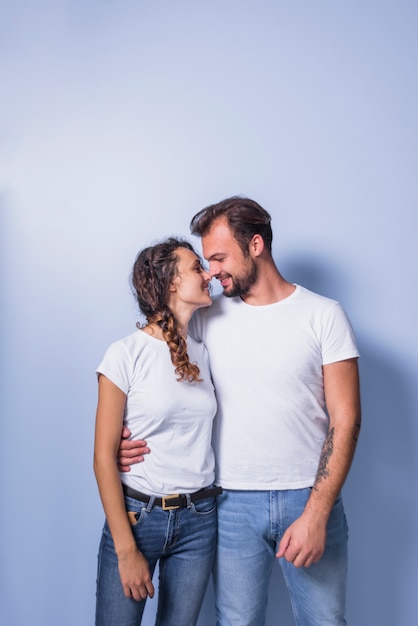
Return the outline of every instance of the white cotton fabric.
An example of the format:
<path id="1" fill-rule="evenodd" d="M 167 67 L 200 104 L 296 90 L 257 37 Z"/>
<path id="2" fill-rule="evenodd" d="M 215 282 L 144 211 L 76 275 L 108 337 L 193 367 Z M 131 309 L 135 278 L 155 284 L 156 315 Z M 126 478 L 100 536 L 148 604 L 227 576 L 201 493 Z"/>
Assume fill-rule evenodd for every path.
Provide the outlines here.
<path id="1" fill-rule="evenodd" d="M 127 399 L 124 422 L 130 430 L 132 439 L 145 439 L 152 452 L 141 463 L 133 465 L 129 473 L 121 473 L 121 482 L 139 491 L 159 496 L 168 494 L 193 492 L 214 483 L 214 456 L 211 444 L 212 423 L 216 410 L 216 402 L 209 369 L 208 357 L 204 345 L 188 337 L 188 352 L 190 360 L 198 364 L 203 382 L 178 382 L 166 343 L 139 330 L 112 345 L 108 349 L 97 370 L 97 374 L 103 374 L 127 395 Z"/>
<path id="2" fill-rule="evenodd" d="M 210 308 L 197 311 L 194 315 L 190 329 L 191 334 L 204 342 L 209 352 L 212 375 L 218 401 L 218 409 L 214 426 L 213 444 L 215 452 L 217 482 L 227 489 L 256 490 L 296 489 L 310 486 L 314 483 L 321 451 L 328 426 L 328 417 L 325 408 L 322 365 L 359 356 L 351 326 L 339 303 L 314 293 L 297 285 L 295 291 L 287 298 L 271 305 L 253 306 L 246 304 L 239 298 L 218 297 Z"/>

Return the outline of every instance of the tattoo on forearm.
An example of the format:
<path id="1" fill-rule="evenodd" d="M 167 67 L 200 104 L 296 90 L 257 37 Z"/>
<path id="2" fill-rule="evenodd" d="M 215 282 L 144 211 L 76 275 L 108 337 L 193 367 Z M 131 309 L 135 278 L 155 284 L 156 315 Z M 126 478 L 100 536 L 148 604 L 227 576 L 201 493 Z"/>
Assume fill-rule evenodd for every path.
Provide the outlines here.
<path id="1" fill-rule="evenodd" d="M 355 429 L 353 437 L 354 441 L 357 442 L 361 426 L 360 422 L 359 422 L 355 424 Z"/>
<path id="2" fill-rule="evenodd" d="M 319 483 L 325 478 L 329 476 L 328 462 L 333 452 L 334 444 L 334 426 L 329 431 L 324 442 L 322 450 L 317 473 L 314 486 L 312 487 L 316 490 Z"/>

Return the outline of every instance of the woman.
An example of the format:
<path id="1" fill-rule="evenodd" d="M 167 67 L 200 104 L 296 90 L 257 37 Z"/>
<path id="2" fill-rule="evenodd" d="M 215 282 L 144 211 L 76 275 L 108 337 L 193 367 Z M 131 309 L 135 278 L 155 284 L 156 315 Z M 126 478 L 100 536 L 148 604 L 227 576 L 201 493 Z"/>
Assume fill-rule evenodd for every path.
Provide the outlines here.
<path id="1" fill-rule="evenodd" d="M 156 621 L 157 625 L 190 626 L 196 623 L 212 566 L 216 539 L 216 495 L 222 490 L 214 486 L 214 459 L 211 444 L 211 433 L 216 404 L 206 349 L 187 335 L 189 320 L 196 309 L 210 305 L 209 277 L 189 242 L 172 239 L 145 249 L 138 254 L 132 273 L 132 282 L 139 306 L 148 323 L 129 336 L 111 345 L 97 370 L 99 390 L 95 437 L 94 468 L 106 517 L 98 558 L 96 626 L 135 626 L 141 623 L 146 598 L 155 595 L 151 577 L 159 560 L 159 597 Z M 122 425 L 128 425 L 133 437 L 145 437 L 153 452 L 146 463 L 137 464 L 129 474 L 118 474 L 117 453 Z"/>

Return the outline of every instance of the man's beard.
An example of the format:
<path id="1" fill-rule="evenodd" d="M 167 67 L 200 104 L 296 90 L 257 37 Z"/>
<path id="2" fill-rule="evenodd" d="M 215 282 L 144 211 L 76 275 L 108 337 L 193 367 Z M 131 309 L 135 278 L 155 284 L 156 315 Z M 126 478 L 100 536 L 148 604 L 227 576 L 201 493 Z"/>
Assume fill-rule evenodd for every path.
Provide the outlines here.
<path id="1" fill-rule="evenodd" d="M 227 297 L 237 297 L 242 296 L 247 294 L 250 289 L 255 283 L 257 279 L 258 275 L 258 270 L 257 266 L 253 260 L 251 263 L 251 267 L 245 276 L 238 277 L 236 276 L 234 277 L 230 275 L 232 283 L 231 288 L 223 291 L 223 295 Z"/>

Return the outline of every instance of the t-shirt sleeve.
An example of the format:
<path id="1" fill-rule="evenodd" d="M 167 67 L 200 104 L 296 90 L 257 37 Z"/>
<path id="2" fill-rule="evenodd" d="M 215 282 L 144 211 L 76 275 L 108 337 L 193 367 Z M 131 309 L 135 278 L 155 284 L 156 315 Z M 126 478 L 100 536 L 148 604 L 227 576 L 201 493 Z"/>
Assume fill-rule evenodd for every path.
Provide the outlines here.
<path id="1" fill-rule="evenodd" d="M 339 303 L 335 303 L 334 307 L 329 312 L 327 318 L 323 326 L 322 347 L 322 361 L 323 365 L 352 358 L 358 357 L 359 353 L 355 339 L 354 332 L 346 314 Z"/>
<path id="2" fill-rule="evenodd" d="M 127 395 L 132 377 L 132 366 L 129 354 L 124 345 L 120 342 L 115 342 L 108 348 L 100 364 L 96 370 L 97 375 L 102 374 L 104 375 Z"/>

